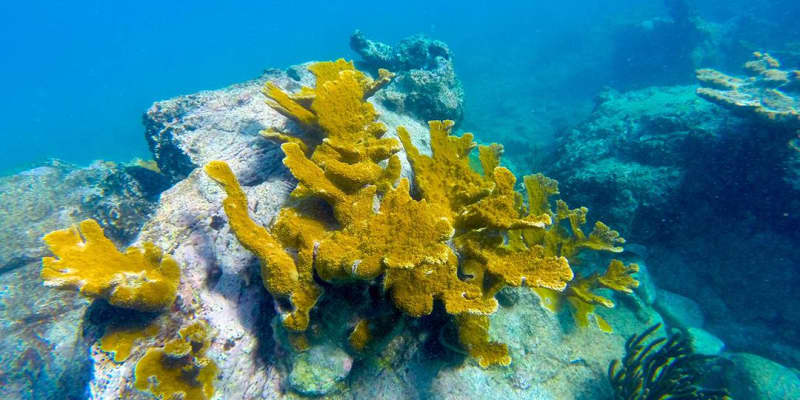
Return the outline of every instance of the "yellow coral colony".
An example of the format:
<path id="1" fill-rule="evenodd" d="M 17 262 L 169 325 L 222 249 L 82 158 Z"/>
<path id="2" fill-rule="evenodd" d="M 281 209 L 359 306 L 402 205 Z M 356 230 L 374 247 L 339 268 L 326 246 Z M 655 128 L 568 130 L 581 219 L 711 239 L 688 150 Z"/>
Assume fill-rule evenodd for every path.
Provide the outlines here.
<path id="1" fill-rule="evenodd" d="M 142 311 L 158 311 L 169 307 L 175 301 L 180 275 L 179 265 L 168 255 L 163 254 L 159 248 L 150 243 L 143 243 L 142 248 L 130 247 L 123 253 L 119 252 L 111 241 L 105 237 L 101 228 L 96 221 L 90 219 L 81 222 L 78 227 L 55 231 L 44 236 L 44 241 L 56 257 L 44 257 L 41 276 L 46 286 L 68 289 L 77 289 L 81 294 L 94 298 L 104 298 L 112 305 Z"/>
<path id="2" fill-rule="evenodd" d="M 107 331 L 100 340 L 100 349 L 107 353 L 113 354 L 114 362 L 121 363 L 131 356 L 133 347 L 138 342 L 156 336 L 159 332 L 159 325 L 152 323 L 144 328 L 136 326 L 130 327 L 115 328 L 107 327 Z"/>
<path id="3" fill-rule="evenodd" d="M 569 210 L 561 201 L 555 214 L 550 210 L 549 197 L 557 192 L 556 182 L 539 175 L 524 178 L 529 200 L 526 208 L 519 192 L 515 191 L 516 177 L 500 164 L 501 145 L 481 146 L 479 152 L 483 175 L 471 169 L 468 156 L 475 146 L 470 133 L 459 138 L 451 135 L 452 121 L 430 121 L 432 156 L 422 154 L 414 147 L 407 131 L 398 127 L 398 134 L 414 171 L 415 184 L 421 195 L 420 201 L 410 197 L 408 180 L 400 179 L 399 142 L 382 136 L 387 131 L 366 99 L 393 76 L 384 70 L 375 82 L 343 60 L 313 64 L 308 68 L 317 78 L 316 88 L 305 87 L 292 95 L 267 82 L 264 91 L 269 105 L 318 136 L 305 141 L 282 132 L 264 131 L 264 137 L 283 143 L 284 163 L 299 182 L 292 195 L 300 205 L 283 209 L 270 230 L 263 228 L 249 218 L 246 197 L 227 164 L 216 160 L 205 167 L 207 174 L 222 185 L 228 196 L 223 204 L 233 231 L 242 244 L 260 258 L 265 286 L 273 295 L 289 299 L 293 308 L 284 312 L 284 326 L 297 333 L 307 329 L 309 312 L 322 292 L 313 279 L 314 272 L 329 283 L 383 278 L 383 285 L 397 308 L 415 318 L 432 312 L 434 298 L 442 301 L 447 312 L 454 315 L 462 345 L 484 367 L 495 364 L 507 365 L 511 362 L 506 345 L 489 341 L 489 315 L 497 309 L 496 292 L 508 285 L 563 291 L 574 276 L 567 260 L 582 249 L 620 251 L 616 244 L 623 242 L 614 231 L 599 223 L 588 237 L 579 229 L 585 222 L 586 209 Z M 337 226 L 333 228 L 303 213 L 301 204 L 305 198 L 322 199 L 332 207 Z M 561 220 L 569 220 L 571 230 L 559 225 Z M 614 281 L 627 288 L 630 283 Z"/>
<path id="4" fill-rule="evenodd" d="M 165 346 L 150 348 L 136 365 L 134 386 L 139 390 L 150 392 L 160 399 L 172 399 L 179 398 L 189 400 L 199 400 L 212 398 L 214 391 L 213 383 L 218 371 L 217 367 L 213 360 L 205 357 L 205 353 L 210 344 L 209 329 L 204 322 L 196 322 L 179 330 L 180 337 L 167 342 Z"/>

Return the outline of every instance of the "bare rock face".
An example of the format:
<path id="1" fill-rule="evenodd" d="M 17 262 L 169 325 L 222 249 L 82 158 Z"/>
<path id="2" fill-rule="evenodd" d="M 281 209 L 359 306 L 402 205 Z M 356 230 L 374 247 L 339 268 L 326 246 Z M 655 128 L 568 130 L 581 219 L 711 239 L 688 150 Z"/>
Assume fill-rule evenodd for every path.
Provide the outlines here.
<path id="1" fill-rule="evenodd" d="M 286 129 L 289 122 L 278 113 L 266 106 L 260 90 L 266 80 L 274 80 L 292 89 L 299 89 L 300 83 L 289 79 L 286 74 L 275 71 L 269 71 L 259 79 L 230 87 L 224 90 L 208 91 L 158 102 L 152 105 L 145 114 L 144 121 L 148 143 L 160 170 L 174 182 L 184 179 L 192 170 L 213 160 L 223 160 L 229 162 L 242 183 L 247 185 L 261 180 L 275 168 L 281 168 L 282 153 L 275 145 L 263 139 L 259 134 L 261 130 L 271 127 Z"/>

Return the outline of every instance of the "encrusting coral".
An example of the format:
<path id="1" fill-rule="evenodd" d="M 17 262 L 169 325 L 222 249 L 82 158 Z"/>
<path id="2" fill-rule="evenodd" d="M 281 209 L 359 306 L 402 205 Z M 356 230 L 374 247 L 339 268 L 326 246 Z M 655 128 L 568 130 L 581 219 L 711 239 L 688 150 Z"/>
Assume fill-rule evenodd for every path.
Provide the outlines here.
<path id="1" fill-rule="evenodd" d="M 370 79 L 346 61 L 313 63 L 308 69 L 317 77 L 316 88 L 305 87 L 292 95 L 268 82 L 264 89 L 268 104 L 313 135 L 305 140 L 282 132 L 263 132 L 266 137 L 283 143 L 284 163 L 299 182 L 291 196 L 296 200 L 282 210 L 269 230 L 255 223 L 249 216 L 246 196 L 227 164 L 218 160 L 205 165 L 208 175 L 221 184 L 227 195 L 223 204 L 232 229 L 240 242 L 261 260 L 263 284 L 272 295 L 289 300 L 292 309 L 282 311 L 283 325 L 296 334 L 308 329 L 309 313 L 322 293 L 313 276 L 335 284 L 382 279 L 382 285 L 397 308 L 413 318 L 431 314 L 435 298 L 443 302 L 446 313 L 453 314 L 462 346 L 484 367 L 512 362 L 506 345 L 489 341 L 489 317 L 498 307 L 494 295 L 506 285 L 564 291 L 574 276 L 568 260 L 583 249 L 619 252 L 622 240 L 615 231 L 598 222 L 587 237 L 580 228 L 586 221 L 586 208 L 571 210 L 561 201 L 553 213 L 548 198 L 558 192 L 556 183 L 540 175 L 526 176 L 527 204 L 515 189 L 517 178 L 500 164 L 501 145 L 480 146 L 478 156 L 483 170 L 481 174 L 470 166 L 470 153 L 476 146 L 470 133 L 459 138 L 451 135 L 453 121 L 430 121 L 432 155 L 425 155 L 415 148 L 406 129 L 398 128 L 399 141 L 384 136 L 387 128 L 377 120 L 377 113 L 366 99 L 392 78 L 390 73 L 382 70 L 378 80 Z M 606 275 L 592 278 L 592 284 L 626 292 L 633 285 L 629 273 L 636 270 L 615 260 Z M 414 172 L 414 182 L 421 199 L 412 198 L 408 179 L 400 178 L 401 166 L 397 153 L 402 143 Z M 336 223 L 305 212 L 321 199 L 330 206 Z M 354 348 L 362 347 L 365 324 L 359 324 L 352 339 Z"/>
<path id="2" fill-rule="evenodd" d="M 210 335 L 208 326 L 202 322 L 196 322 L 183 328 L 179 332 L 179 337 L 168 342 L 162 347 L 155 347 L 148 349 L 146 353 L 136 365 L 134 386 L 139 390 L 148 391 L 160 399 L 167 399 L 180 398 L 190 400 L 210 399 L 214 393 L 214 380 L 217 375 L 218 369 L 213 360 L 205 357 L 205 353 L 210 344 Z"/>
<path id="3" fill-rule="evenodd" d="M 90 219 L 81 222 L 78 227 L 55 231 L 45 235 L 43 240 L 56 257 L 43 257 L 41 276 L 46 286 L 68 289 L 76 289 L 82 294 L 89 297 L 106 299 L 111 305 L 142 311 L 159 311 L 167 308 L 175 301 L 180 275 L 180 269 L 177 263 L 168 255 L 163 254 L 159 248 L 150 243 L 143 243 L 142 248 L 130 247 L 123 253 L 118 251 L 113 243 L 104 236 L 102 229 L 96 221 Z"/>

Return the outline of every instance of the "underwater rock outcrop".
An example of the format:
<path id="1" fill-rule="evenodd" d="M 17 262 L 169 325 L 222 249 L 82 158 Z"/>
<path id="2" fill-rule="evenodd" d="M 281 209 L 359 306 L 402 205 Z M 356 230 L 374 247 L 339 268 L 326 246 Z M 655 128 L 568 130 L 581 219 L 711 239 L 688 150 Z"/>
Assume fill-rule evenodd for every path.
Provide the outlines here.
<path id="1" fill-rule="evenodd" d="M 397 46 L 393 46 L 367 39 L 362 32 L 356 31 L 350 37 L 350 47 L 362 57 L 363 61 L 358 63 L 359 68 L 375 71 L 379 68 L 387 69 L 398 75 L 388 87 L 376 95 L 376 99 L 393 111 L 412 114 L 422 121 L 449 119 L 457 122 L 462 119 L 463 111 L 464 91 L 461 83 L 456 76 L 453 65 L 453 56 L 447 44 L 441 41 L 431 39 L 423 35 L 415 35 L 402 40 Z"/>
<path id="2" fill-rule="evenodd" d="M 642 253 L 649 271 L 660 287 L 693 299 L 702 305 L 705 321 L 695 319 L 690 325 L 707 330 L 722 339 L 728 348 L 758 352 L 774 360 L 793 366 L 800 365 L 800 352 L 795 351 L 799 313 L 786 305 L 800 301 L 787 264 L 799 262 L 796 250 L 798 218 L 796 177 L 798 152 L 787 141 L 797 134 L 786 129 L 786 124 L 749 114 L 743 116 L 698 97 L 693 86 L 651 87 L 624 93 L 608 91 L 599 96 L 595 110 L 587 119 L 565 133 L 559 140 L 557 155 L 545 173 L 558 179 L 564 197 L 602 212 L 605 221 L 648 250 Z M 746 298 L 724 294 L 742 290 L 752 293 Z M 788 321 L 783 330 L 774 330 L 775 321 Z M 755 259 L 745 256 L 754 252 L 763 255 Z M 666 316 L 669 312 L 662 301 L 659 306 Z M 767 275 L 773 278 L 766 281 L 757 277 Z M 737 243 L 735 252 L 730 250 L 731 243 Z"/>
<path id="3" fill-rule="evenodd" d="M 634 237 L 641 241 L 670 230 L 668 221 L 672 220 L 672 205 L 677 201 L 677 194 L 686 174 L 685 160 L 698 144 L 712 142 L 715 134 L 725 128 L 725 111 L 697 98 L 691 86 L 657 87 L 622 93 L 609 90 L 598 95 L 594 111 L 585 120 L 568 130 L 559 138 L 555 158 L 544 172 L 559 181 L 562 193 L 570 199 L 595 209 L 602 209 L 607 223 L 619 230 L 623 236 Z"/>

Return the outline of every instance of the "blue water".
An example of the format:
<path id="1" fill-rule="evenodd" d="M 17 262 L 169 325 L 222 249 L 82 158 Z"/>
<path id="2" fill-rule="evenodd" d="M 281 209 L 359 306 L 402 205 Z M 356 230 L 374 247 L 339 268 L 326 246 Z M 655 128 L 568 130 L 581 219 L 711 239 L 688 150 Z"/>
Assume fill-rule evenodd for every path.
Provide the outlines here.
<path id="1" fill-rule="evenodd" d="M 305 61 L 355 57 L 348 46 L 348 36 L 359 28 L 371 38 L 392 44 L 413 33 L 424 33 L 447 42 L 456 56 L 456 66 L 467 92 L 467 107 L 477 115 L 480 108 L 489 108 L 483 115 L 466 118 L 475 121 L 473 129 L 488 128 L 493 117 L 525 117 L 486 107 L 492 103 L 521 103 L 522 110 L 535 97 L 555 98 L 557 90 L 580 87 L 579 96 L 590 95 L 599 84 L 592 77 L 583 75 L 588 81 L 571 83 L 551 69 L 565 70 L 561 55 L 586 53 L 584 42 L 611 22 L 658 14 L 660 2 L 621 2 L 611 6 L 602 1 L 570 1 L 547 5 L 511 1 L 503 9 L 482 1 L 446 2 L 413 0 L 400 3 L 337 1 L 311 2 L 299 7 L 289 2 L 272 1 L 223 3 L 209 1 L 35 2 L 4 2 L 0 7 L 0 80 L 2 87 L 0 130 L 3 140 L 0 173 L 14 171 L 54 157 L 83 165 L 94 159 L 128 161 L 134 157 L 148 158 L 140 115 L 155 101 L 207 89 L 213 89 L 256 77 L 266 68 L 282 68 Z"/>

